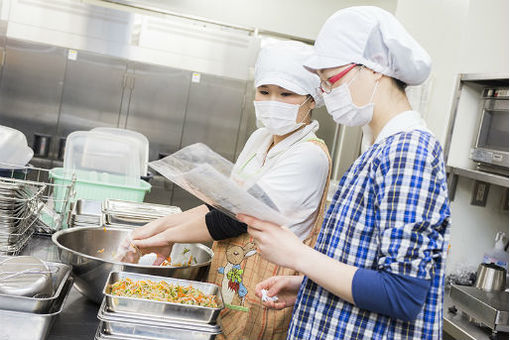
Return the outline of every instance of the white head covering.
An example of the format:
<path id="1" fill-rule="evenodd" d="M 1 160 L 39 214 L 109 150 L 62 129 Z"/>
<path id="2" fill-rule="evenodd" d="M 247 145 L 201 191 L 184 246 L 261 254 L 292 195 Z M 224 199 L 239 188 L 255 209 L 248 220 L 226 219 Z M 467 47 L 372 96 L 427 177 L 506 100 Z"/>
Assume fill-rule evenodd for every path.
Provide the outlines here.
<path id="1" fill-rule="evenodd" d="M 318 91 L 320 84 L 320 78 L 315 74 L 309 72 L 303 68 L 303 63 L 313 54 L 313 47 L 296 41 L 279 41 L 268 44 L 261 49 L 255 67 L 255 87 L 263 85 L 276 85 L 300 95 L 312 95 L 318 108 L 323 105 L 322 97 Z"/>
<path id="2" fill-rule="evenodd" d="M 314 46 L 314 54 L 304 64 L 306 68 L 313 72 L 319 69 L 337 67 L 352 63 L 362 64 L 375 71 L 400 80 L 409 85 L 418 85 L 425 81 L 430 73 L 431 65 L 431 58 L 427 53 L 409 34 L 396 18 L 390 13 L 380 8 L 372 6 L 358 6 L 339 10 L 328 19 L 321 29 Z"/>

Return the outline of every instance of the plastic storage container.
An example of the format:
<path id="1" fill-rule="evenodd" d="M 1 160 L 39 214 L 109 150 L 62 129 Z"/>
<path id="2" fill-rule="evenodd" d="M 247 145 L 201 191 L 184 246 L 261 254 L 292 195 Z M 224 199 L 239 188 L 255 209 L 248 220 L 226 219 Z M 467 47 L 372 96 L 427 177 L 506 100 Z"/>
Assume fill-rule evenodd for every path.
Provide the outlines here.
<path id="1" fill-rule="evenodd" d="M 145 195 L 151 188 L 150 184 L 138 178 L 136 182 L 126 184 L 123 176 L 104 173 L 99 173 L 94 171 L 76 170 L 72 172 L 66 170 L 62 168 L 55 168 L 50 171 L 50 177 L 54 179 L 55 184 L 70 184 L 74 175 L 76 177 L 75 188 L 75 199 L 84 199 L 100 201 L 107 199 L 119 199 L 137 202 L 143 202 Z M 54 194 L 57 199 L 62 199 L 66 192 L 62 191 L 56 190 Z"/>
<path id="2" fill-rule="evenodd" d="M 64 156 L 64 168 L 67 171 L 81 171 L 105 173 L 118 176 L 112 178 L 112 183 L 119 184 L 136 185 L 140 179 L 140 160 L 138 151 L 138 142 L 132 138 L 121 136 L 116 136 L 90 131 L 77 131 L 70 134 L 67 138 L 65 155 Z M 81 172 L 77 179 L 88 180 L 91 175 Z M 85 178 L 80 178 L 81 174 L 84 174 Z"/>
<path id="3" fill-rule="evenodd" d="M 130 130 L 118 128 L 99 127 L 91 130 L 93 132 L 97 132 L 107 134 L 114 136 L 120 136 L 124 137 L 133 138 L 138 144 L 138 149 L 140 157 L 140 172 L 141 176 L 146 176 L 148 172 L 149 143 L 148 139 L 142 134 L 138 132 Z"/>

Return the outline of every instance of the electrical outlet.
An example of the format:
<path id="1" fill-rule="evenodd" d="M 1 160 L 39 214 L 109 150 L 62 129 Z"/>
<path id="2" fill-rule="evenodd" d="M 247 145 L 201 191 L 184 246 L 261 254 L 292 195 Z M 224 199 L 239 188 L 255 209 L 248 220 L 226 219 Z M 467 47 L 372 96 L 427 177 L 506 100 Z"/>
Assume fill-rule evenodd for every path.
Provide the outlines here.
<path id="1" fill-rule="evenodd" d="M 489 183 L 479 181 L 475 181 L 471 200 L 471 205 L 485 207 L 486 205 L 489 191 L 490 185 Z"/>

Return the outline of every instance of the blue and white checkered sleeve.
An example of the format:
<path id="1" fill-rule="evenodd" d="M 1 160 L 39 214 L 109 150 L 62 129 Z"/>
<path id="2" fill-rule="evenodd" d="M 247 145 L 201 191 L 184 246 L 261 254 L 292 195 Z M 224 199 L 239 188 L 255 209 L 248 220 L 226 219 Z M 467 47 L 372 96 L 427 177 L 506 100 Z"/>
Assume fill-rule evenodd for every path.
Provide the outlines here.
<path id="1" fill-rule="evenodd" d="M 447 196 L 446 178 L 441 147 L 434 137 L 426 133 L 416 131 L 397 135 L 385 148 L 380 162 L 375 170 L 375 222 L 379 228 L 380 244 L 378 263 L 378 269 L 397 274 L 406 275 L 422 279 L 431 279 L 433 273 L 435 260 L 441 256 L 443 249 L 447 245 L 445 241 L 445 233 L 449 212 Z"/>

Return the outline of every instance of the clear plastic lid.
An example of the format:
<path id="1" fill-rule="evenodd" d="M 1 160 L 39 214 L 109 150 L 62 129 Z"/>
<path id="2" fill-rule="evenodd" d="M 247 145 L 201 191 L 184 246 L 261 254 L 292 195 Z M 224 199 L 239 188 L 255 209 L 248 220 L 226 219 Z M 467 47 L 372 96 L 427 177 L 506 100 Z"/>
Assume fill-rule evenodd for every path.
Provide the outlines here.
<path id="1" fill-rule="evenodd" d="M 149 144 L 147 137 L 142 134 L 138 132 L 126 129 L 105 127 L 98 127 L 91 130 L 91 131 L 114 135 L 115 136 L 121 136 L 134 138 L 138 144 L 138 149 L 140 157 L 140 172 L 142 176 L 146 175 L 148 171 Z"/>
<path id="2" fill-rule="evenodd" d="M 140 178 L 140 160 L 138 150 L 138 143 L 132 138 L 121 136 L 117 136 L 91 131 L 77 131 L 72 133 L 67 137 L 66 146 L 64 157 L 64 169 L 67 171 L 80 170 L 101 172 L 124 176 L 128 181 L 137 182 Z"/>
<path id="3" fill-rule="evenodd" d="M 150 162 L 149 166 L 162 175 L 201 200 L 235 219 L 237 214 L 241 213 L 252 216 L 281 225 L 289 225 L 293 223 L 293 219 L 281 214 L 277 206 L 263 189 L 257 185 L 247 188 L 241 186 L 230 177 L 234 165 L 202 143 L 197 143 L 186 147 L 169 156 L 157 161 Z"/>
<path id="4" fill-rule="evenodd" d="M 33 155 L 33 151 L 27 144 L 27 140 L 24 134 L 20 131 L 4 126 L 0 126 L 0 164 L 0 168 L 23 167 L 29 162 Z"/>

